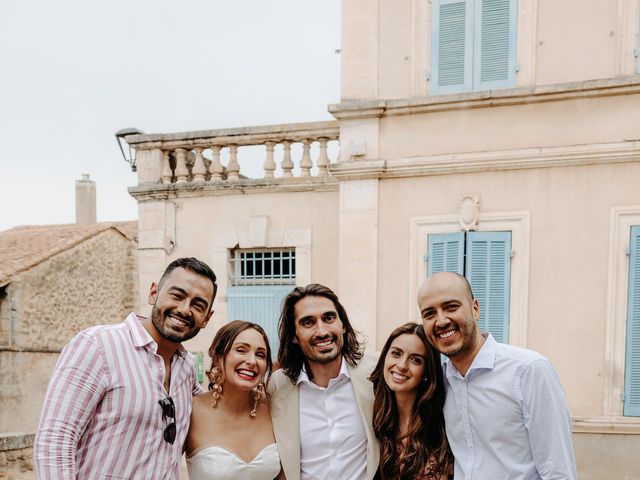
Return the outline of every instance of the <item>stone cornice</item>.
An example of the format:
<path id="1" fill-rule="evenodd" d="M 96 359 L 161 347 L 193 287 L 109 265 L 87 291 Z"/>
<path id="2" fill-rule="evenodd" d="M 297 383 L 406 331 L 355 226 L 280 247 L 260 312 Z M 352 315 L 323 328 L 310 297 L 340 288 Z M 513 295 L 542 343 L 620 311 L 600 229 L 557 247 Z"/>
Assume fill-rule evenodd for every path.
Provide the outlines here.
<path id="1" fill-rule="evenodd" d="M 619 163 L 640 161 L 640 140 L 629 140 L 629 141 L 614 143 L 535 148 L 488 152 L 479 152 L 426 156 L 419 156 L 388 160 L 357 160 L 335 164 L 330 167 L 331 174 L 338 179 L 395 178 L 495 171 L 586 165 L 608 163 Z"/>
<path id="2" fill-rule="evenodd" d="M 640 435 L 640 418 L 628 417 L 572 417 L 572 428 L 574 433 L 610 434 Z"/>
<path id="3" fill-rule="evenodd" d="M 640 74 L 612 79 L 582 81 L 530 87 L 512 88 L 423 97 L 383 100 L 346 101 L 338 104 L 329 105 L 328 110 L 336 119 L 343 120 L 377 116 L 377 117 L 428 113 L 454 110 L 537 103 L 618 95 L 640 94 Z"/>
<path id="4" fill-rule="evenodd" d="M 640 161 L 640 140 L 631 140 L 624 142 L 554 147 L 546 147 L 488 152 L 477 152 L 454 154 L 410 157 L 392 160 L 387 160 L 383 178 L 407 177 L 413 176 L 512 170 L 536 168 L 572 166 L 608 163 L 618 163 Z"/>
<path id="5" fill-rule="evenodd" d="M 330 165 L 330 171 L 332 175 L 339 180 L 352 180 L 359 179 L 380 178 L 384 176 L 387 166 L 387 162 L 383 160 L 352 160 L 354 161 L 342 162 Z"/>
<path id="6" fill-rule="evenodd" d="M 127 188 L 129 192 L 137 201 L 164 200 L 175 198 L 210 196 L 292 192 L 308 192 L 313 191 L 322 192 L 339 190 L 337 179 L 330 177 L 309 177 L 302 179 L 298 177 L 287 179 L 280 178 L 266 179 L 241 179 L 234 182 L 230 181 L 220 182 L 156 184 L 143 184 Z"/>
<path id="7" fill-rule="evenodd" d="M 139 134 L 126 136 L 126 140 L 129 145 L 138 149 L 189 147 L 199 146 L 206 147 L 213 145 L 225 145 L 234 144 L 239 146 L 246 145 L 258 145 L 270 141 L 279 141 L 286 140 L 294 142 L 301 141 L 311 138 L 322 138 L 337 139 L 339 134 L 339 125 L 337 121 L 297 123 L 286 124 L 242 127 L 160 134 Z"/>

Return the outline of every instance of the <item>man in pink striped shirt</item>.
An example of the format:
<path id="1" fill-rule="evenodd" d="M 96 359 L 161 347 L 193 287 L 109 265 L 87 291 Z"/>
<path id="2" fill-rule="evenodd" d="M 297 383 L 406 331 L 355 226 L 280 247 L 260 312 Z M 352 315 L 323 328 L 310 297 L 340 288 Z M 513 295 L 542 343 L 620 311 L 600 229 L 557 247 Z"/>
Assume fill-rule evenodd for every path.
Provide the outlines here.
<path id="1" fill-rule="evenodd" d="M 180 343 L 195 336 L 209 321 L 217 288 L 215 274 L 206 264 L 194 258 L 180 258 L 169 265 L 158 283 L 152 283 L 148 301 L 153 306 L 150 319 L 131 313 L 123 323 L 93 327 L 79 333 L 63 350 L 50 381 L 34 446 L 34 457 L 38 479 L 91 479 L 110 478 L 133 479 L 178 479 L 183 446 L 189 424 L 192 396 L 203 391 L 195 380 L 194 361 Z"/>

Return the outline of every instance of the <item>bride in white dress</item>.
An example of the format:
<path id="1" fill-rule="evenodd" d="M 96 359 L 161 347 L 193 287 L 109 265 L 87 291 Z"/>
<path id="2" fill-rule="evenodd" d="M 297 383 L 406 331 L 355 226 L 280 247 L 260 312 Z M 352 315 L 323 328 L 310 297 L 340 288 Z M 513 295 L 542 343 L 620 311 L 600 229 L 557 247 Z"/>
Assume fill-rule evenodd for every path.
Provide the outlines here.
<path id="1" fill-rule="evenodd" d="M 210 380 L 209 391 L 194 397 L 190 428 L 186 442 L 187 463 L 190 480 L 263 480 L 284 479 L 273 431 L 270 412 L 265 397 L 264 381 L 271 371 L 271 352 L 266 334 L 260 326 L 246 321 L 234 320 L 219 329 L 208 352 L 212 360 L 212 367 L 208 375 Z"/>

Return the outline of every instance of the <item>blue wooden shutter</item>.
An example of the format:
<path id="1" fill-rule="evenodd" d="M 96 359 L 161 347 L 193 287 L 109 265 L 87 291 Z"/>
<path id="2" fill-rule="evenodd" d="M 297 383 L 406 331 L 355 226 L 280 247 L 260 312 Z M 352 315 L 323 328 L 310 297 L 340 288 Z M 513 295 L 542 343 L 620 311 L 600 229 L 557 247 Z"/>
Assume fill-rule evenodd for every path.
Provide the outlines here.
<path id="1" fill-rule="evenodd" d="M 437 234 L 432 234 L 428 235 L 427 270 L 427 275 L 431 275 L 435 273 L 445 271 L 463 274 L 464 256 L 464 232 L 455 232 L 457 233 Z"/>
<path id="2" fill-rule="evenodd" d="M 470 283 L 475 297 L 478 301 L 480 306 L 480 315 L 479 324 L 480 330 L 490 332 L 498 342 L 508 343 L 510 276 L 511 240 L 511 232 L 469 232 L 467 236 L 466 249 L 466 276 Z"/>
<path id="3" fill-rule="evenodd" d="M 435 94 L 440 94 L 458 92 L 471 89 L 472 81 L 471 70 L 472 66 L 473 24 L 473 0 L 433 0 L 431 35 L 431 70 L 430 74 L 431 84 L 430 93 Z"/>
<path id="4" fill-rule="evenodd" d="M 512 86 L 515 82 L 516 34 L 516 27 L 517 17 L 516 12 L 517 4 L 516 0 L 479 0 L 480 4 L 475 16 L 474 41 L 474 62 L 473 89 L 478 90 Z"/>
<path id="5" fill-rule="evenodd" d="M 227 296 L 227 320 L 244 320 L 259 324 L 267 334 L 272 352 L 272 358 L 276 355 L 279 344 L 278 335 L 278 322 L 282 300 L 294 287 L 290 285 L 261 285 L 257 286 L 229 286 Z"/>
<path id="6" fill-rule="evenodd" d="M 625 391 L 624 416 L 640 416 L 640 226 L 633 226 L 631 230 L 631 234 L 629 262 L 629 279 L 627 324 L 626 339 Z"/>

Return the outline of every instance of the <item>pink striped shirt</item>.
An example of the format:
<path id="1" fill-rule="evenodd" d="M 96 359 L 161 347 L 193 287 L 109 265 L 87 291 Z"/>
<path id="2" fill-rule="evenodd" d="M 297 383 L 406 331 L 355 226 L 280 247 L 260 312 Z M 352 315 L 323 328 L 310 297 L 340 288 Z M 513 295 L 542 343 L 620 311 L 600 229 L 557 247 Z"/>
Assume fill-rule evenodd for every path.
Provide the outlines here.
<path id="1" fill-rule="evenodd" d="M 50 381 L 34 446 L 34 457 L 38 479 L 92 479 L 110 478 L 133 479 L 178 479 L 183 446 L 189 424 L 193 395 L 203 391 L 195 380 L 193 359 L 181 345 L 171 362 L 171 378 L 170 393 L 175 405 L 177 436 L 173 446 L 163 440 L 163 432 L 170 419 L 164 418 L 158 401 L 167 396 L 163 386 L 165 372 L 163 359 L 157 353 L 157 344 L 143 327 L 135 314 L 130 314 L 122 324 L 91 327 L 75 336 L 62 352 Z"/>

